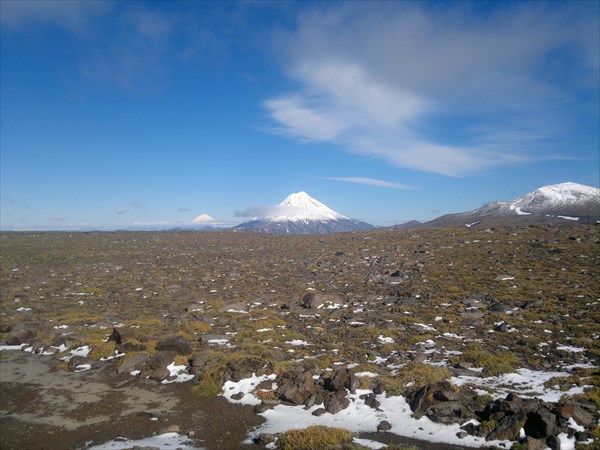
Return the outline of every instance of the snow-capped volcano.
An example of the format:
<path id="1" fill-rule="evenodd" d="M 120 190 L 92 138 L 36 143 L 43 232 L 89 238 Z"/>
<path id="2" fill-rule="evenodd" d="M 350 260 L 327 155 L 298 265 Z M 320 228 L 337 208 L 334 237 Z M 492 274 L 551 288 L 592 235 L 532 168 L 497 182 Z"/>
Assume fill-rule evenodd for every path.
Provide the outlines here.
<path id="1" fill-rule="evenodd" d="M 215 223 L 218 221 L 215 219 L 207 214 L 201 214 L 193 219 L 191 223 L 198 224 L 208 224 Z"/>
<path id="2" fill-rule="evenodd" d="M 234 227 L 234 231 L 251 231 L 278 234 L 326 234 L 338 232 L 371 230 L 373 226 L 363 222 L 350 219 L 336 212 L 317 200 L 311 197 L 306 193 L 302 191 L 288 196 L 278 205 L 268 208 L 268 214 L 262 217 L 258 217 Z"/>
<path id="3" fill-rule="evenodd" d="M 498 201 L 489 203 L 482 207 L 463 213 L 445 215 L 424 224 L 424 226 L 486 226 L 500 223 L 504 224 L 515 223 L 538 223 L 568 221 L 583 223 L 594 223 L 600 219 L 600 189 L 571 182 L 557 184 L 544 186 L 512 201 Z"/>
<path id="4" fill-rule="evenodd" d="M 334 211 L 322 203 L 302 191 L 290 195 L 283 200 L 274 210 L 272 215 L 268 216 L 272 221 L 303 221 L 326 220 L 342 220 L 348 218 Z"/>

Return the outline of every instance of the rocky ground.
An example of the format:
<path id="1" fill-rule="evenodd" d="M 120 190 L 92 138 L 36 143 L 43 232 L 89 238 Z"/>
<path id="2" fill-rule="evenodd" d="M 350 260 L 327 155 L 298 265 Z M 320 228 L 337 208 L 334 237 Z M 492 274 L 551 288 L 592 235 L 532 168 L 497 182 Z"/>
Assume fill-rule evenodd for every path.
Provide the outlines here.
<path id="1" fill-rule="evenodd" d="M 260 448 L 282 431 L 271 421 L 286 408 L 298 408 L 322 423 L 363 407 L 374 413 L 360 430 L 382 443 L 399 434 L 428 440 L 427 436 L 402 430 L 391 402 L 400 396 L 407 401 L 411 418 L 452 426 L 455 445 L 505 446 L 518 442 L 527 448 L 594 446 L 598 431 L 598 339 L 600 335 L 600 240 L 597 226 L 402 230 L 316 236 L 274 236 L 227 232 L 9 233 L 0 234 L 0 343 L 38 355 L 0 351 L 2 404 L 0 408 L 2 448 L 75 448 L 123 436 L 136 439 L 177 426 L 181 435 L 193 431 L 191 443 L 210 448 L 239 448 L 244 437 L 262 442 L 246 446 Z M 83 384 L 93 391 L 86 398 L 71 393 L 72 404 L 62 411 L 51 408 L 60 396 L 39 395 L 39 386 L 73 393 Z M 37 363 L 77 380 L 65 387 L 58 383 L 66 377 L 42 375 Z M 143 403 L 153 392 L 166 410 L 153 410 L 155 403 Z M 235 424 L 224 442 L 219 427 L 222 423 Z M 45 362 L 15 364 L 14 359 L 28 356 Z M 132 389 L 147 391 L 140 400 L 127 399 Z M 170 407 L 167 398 L 177 398 L 181 404 Z M 43 430 L 44 439 L 35 437 L 34 429 Z M 13 373 L 20 364 L 24 368 L 19 376 Z"/>

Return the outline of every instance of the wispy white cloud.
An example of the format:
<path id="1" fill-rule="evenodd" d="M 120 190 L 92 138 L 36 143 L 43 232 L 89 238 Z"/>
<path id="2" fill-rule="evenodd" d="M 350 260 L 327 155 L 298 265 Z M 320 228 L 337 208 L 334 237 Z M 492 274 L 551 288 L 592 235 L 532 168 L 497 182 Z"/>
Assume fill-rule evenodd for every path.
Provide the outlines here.
<path id="1" fill-rule="evenodd" d="M 84 1 L 58 0 L 24 0 L 20 1 L 0 1 L 0 20 L 2 25 L 13 30 L 42 25 L 51 25 L 63 27 L 74 33 L 84 33 L 94 20 L 109 12 L 112 8 L 112 2 Z"/>
<path id="2" fill-rule="evenodd" d="M 540 156 L 543 147 L 560 133 L 554 125 L 562 122 L 561 108 L 573 101 L 573 89 L 591 89 L 584 80 L 598 76 L 598 43 L 587 34 L 597 35 L 598 19 L 582 4 L 563 8 L 531 3 L 513 5 L 478 15 L 463 4 L 429 9 L 426 4 L 390 3 L 373 8 L 366 4 L 346 4 L 328 9 L 320 7 L 301 16 L 296 31 L 277 36 L 284 43 L 287 73 L 298 85 L 298 89 L 266 100 L 264 106 L 277 125 L 276 132 L 302 140 L 332 143 L 351 153 L 382 159 L 395 166 L 455 176 L 478 172 L 494 166 L 529 161 Z M 548 66 L 558 60 L 565 62 L 549 75 Z M 460 140 L 455 137 L 461 130 L 464 134 Z M 450 117 L 453 125 L 447 126 Z"/>
<path id="3" fill-rule="evenodd" d="M 216 14 L 214 9 L 199 8 L 193 3 L 183 5 L 179 8 L 168 8 L 158 4 L 138 2 L 115 1 L 30 0 L 16 1 L 0 1 L 1 13 L 0 18 L 3 28 L 11 32 L 27 34 L 35 33 L 39 27 L 52 27 L 67 30 L 66 36 L 74 41 L 74 48 L 80 51 L 76 69 L 87 79 L 100 84 L 117 87 L 123 90 L 138 93 L 153 92 L 162 89 L 179 66 L 209 56 L 212 64 L 217 64 L 227 52 L 227 47 L 219 33 L 226 34 L 222 23 L 231 18 L 225 14 Z"/>
<path id="4" fill-rule="evenodd" d="M 406 185 L 398 183 L 381 180 L 377 179 L 361 177 L 320 177 L 324 179 L 336 181 L 353 183 L 371 186 L 393 189 L 414 189 L 413 187 Z"/>

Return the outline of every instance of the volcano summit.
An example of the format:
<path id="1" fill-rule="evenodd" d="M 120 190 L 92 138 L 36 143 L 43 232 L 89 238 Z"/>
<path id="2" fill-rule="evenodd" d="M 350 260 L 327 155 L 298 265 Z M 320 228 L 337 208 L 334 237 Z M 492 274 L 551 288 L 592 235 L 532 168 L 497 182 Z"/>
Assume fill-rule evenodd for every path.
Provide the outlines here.
<path id="1" fill-rule="evenodd" d="M 376 227 L 364 222 L 350 219 L 334 211 L 322 203 L 302 191 L 288 196 L 278 205 L 270 209 L 270 214 L 262 217 L 256 217 L 232 228 L 236 231 L 246 231 L 276 234 L 327 234 L 340 232 L 363 231 L 374 229 Z"/>

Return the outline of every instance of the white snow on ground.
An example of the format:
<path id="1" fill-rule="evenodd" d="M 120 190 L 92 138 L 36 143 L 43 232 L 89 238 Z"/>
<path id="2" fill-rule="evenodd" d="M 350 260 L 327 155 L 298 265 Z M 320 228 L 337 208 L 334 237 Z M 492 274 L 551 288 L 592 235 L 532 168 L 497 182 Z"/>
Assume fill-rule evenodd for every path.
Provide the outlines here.
<path id="1" fill-rule="evenodd" d="M 112 441 L 101 444 L 96 446 L 88 447 L 88 450 L 124 449 L 129 449 L 133 447 L 153 447 L 162 449 L 166 449 L 197 450 L 203 450 L 200 448 L 185 444 L 190 441 L 187 436 L 183 436 L 176 433 L 166 433 L 138 440 L 130 440 L 123 438 L 118 438 Z"/>
<path id="2" fill-rule="evenodd" d="M 393 338 L 389 337 L 385 337 L 384 335 L 379 335 L 377 339 L 378 339 L 379 342 L 386 344 L 390 344 L 395 342 Z"/>
<path id="3" fill-rule="evenodd" d="M 463 336 L 452 333 L 446 332 L 441 336 L 448 338 L 452 338 L 461 340 L 466 338 Z"/>
<path id="4" fill-rule="evenodd" d="M 294 346 L 307 346 L 312 345 L 306 341 L 298 339 L 294 340 L 288 341 L 285 341 L 286 344 Z"/>
<path id="5" fill-rule="evenodd" d="M 11 351 L 17 350 L 21 350 L 28 344 L 21 344 L 17 345 L 0 345 L 0 351 L 6 350 Z"/>
<path id="6" fill-rule="evenodd" d="M 372 449 L 376 450 L 385 448 L 388 446 L 385 444 L 379 443 L 379 442 L 368 439 L 358 438 L 354 437 L 353 439 L 353 443 Z"/>
<path id="7" fill-rule="evenodd" d="M 77 365 L 74 371 L 74 372 L 78 373 L 79 372 L 83 372 L 91 369 L 93 365 L 89 364 L 79 364 L 81 365 Z"/>
<path id="8" fill-rule="evenodd" d="M 510 205 L 510 209 L 515 211 L 517 214 L 518 215 L 530 215 L 533 213 L 529 213 L 522 210 L 521 207 L 515 207 L 514 205 Z"/>
<path id="9" fill-rule="evenodd" d="M 322 406 L 316 405 L 306 410 L 303 405 L 295 406 L 277 405 L 272 409 L 260 414 L 266 419 L 265 423 L 254 429 L 246 442 L 250 442 L 261 433 L 281 433 L 292 428 L 305 428 L 312 425 L 323 425 L 342 428 L 355 432 L 375 432 L 379 423 L 383 420 L 387 420 L 392 426 L 390 432 L 399 435 L 432 442 L 453 444 L 471 447 L 491 446 L 495 445 L 509 448 L 512 444 L 508 441 L 486 441 L 482 438 L 467 436 L 460 440 L 456 435 L 460 430 L 459 424 L 447 425 L 435 423 L 425 417 L 415 419 L 409 406 L 403 397 L 392 397 L 386 398 L 385 393 L 375 396 L 381 404 L 379 411 L 369 407 L 360 399 L 360 395 L 373 393 L 369 390 L 357 390 L 355 394 L 347 395 L 351 402 L 349 407 L 335 414 L 326 413 L 317 418 L 311 413 Z M 243 380 L 238 383 L 246 382 Z"/>
<path id="10" fill-rule="evenodd" d="M 167 368 L 170 373 L 169 379 L 171 377 L 176 377 L 172 380 L 166 379 L 161 382 L 163 384 L 178 383 L 190 381 L 194 378 L 194 375 L 188 374 L 186 365 L 176 365 L 173 361 Z"/>
<path id="11" fill-rule="evenodd" d="M 208 342 L 209 344 L 216 345 L 221 345 L 230 346 L 228 339 L 224 338 L 222 339 L 209 339 Z"/>
<path id="12" fill-rule="evenodd" d="M 582 387 L 573 387 L 567 391 L 561 391 L 560 388 L 547 388 L 543 384 L 552 378 L 569 376 L 569 372 L 549 372 L 535 371 L 523 368 L 517 370 L 517 373 L 509 373 L 494 377 L 490 377 L 484 378 L 472 376 L 467 376 L 451 377 L 451 383 L 457 386 L 461 386 L 470 383 L 478 386 L 490 388 L 494 391 L 493 395 L 494 399 L 498 399 L 505 398 L 509 392 L 515 392 L 525 398 L 538 398 L 548 402 L 558 402 L 561 397 L 583 393 L 586 386 Z"/>
<path id="13" fill-rule="evenodd" d="M 364 372 L 359 372 L 355 373 L 355 376 L 358 377 L 368 377 L 372 378 L 380 376 L 379 375 L 379 374 L 371 372 L 366 371 Z"/>
<path id="14" fill-rule="evenodd" d="M 251 394 L 251 393 L 256 387 L 260 383 L 267 380 L 276 380 L 276 374 L 257 376 L 254 373 L 251 378 L 242 379 L 238 382 L 228 381 L 223 385 L 223 396 L 232 403 L 237 403 L 249 405 L 261 404 L 261 400 Z M 232 399 L 232 396 L 239 393 L 243 393 L 245 395 L 239 400 Z"/>
<path id="15" fill-rule="evenodd" d="M 558 218 L 562 218 L 567 220 L 578 221 L 579 219 L 579 217 L 566 216 L 560 215 L 559 214 Z"/>
<path id="16" fill-rule="evenodd" d="M 583 347 L 577 347 L 565 345 L 561 346 L 558 346 L 557 349 L 558 350 L 566 351 L 575 353 L 584 352 L 586 349 Z"/>
<path id="17" fill-rule="evenodd" d="M 70 351 L 70 354 L 59 359 L 62 361 L 70 361 L 72 358 L 76 356 L 87 357 L 91 351 L 91 347 L 87 345 L 85 345 Z"/>
<path id="18" fill-rule="evenodd" d="M 569 438 L 567 434 L 563 432 L 558 435 L 558 437 L 560 441 L 560 449 L 563 450 L 575 450 L 575 437 Z"/>
<path id="19" fill-rule="evenodd" d="M 421 323 L 415 323 L 416 326 L 420 326 L 422 328 L 426 331 L 436 332 L 438 331 L 434 328 L 428 325 Z"/>

